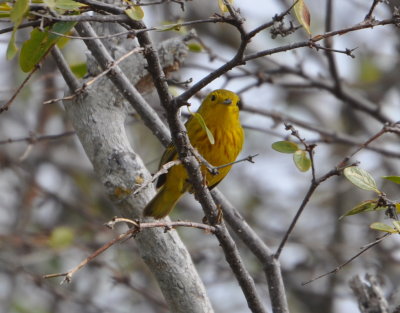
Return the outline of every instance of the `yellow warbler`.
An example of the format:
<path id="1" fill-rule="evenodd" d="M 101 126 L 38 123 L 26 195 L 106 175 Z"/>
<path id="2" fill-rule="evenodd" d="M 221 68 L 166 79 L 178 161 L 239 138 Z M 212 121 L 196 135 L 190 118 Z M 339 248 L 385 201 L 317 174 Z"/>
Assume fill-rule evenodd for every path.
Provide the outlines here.
<path id="1" fill-rule="evenodd" d="M 220 89 L 212 92 L 204 99 L 198 111 L 214 138 L 215 143 L 212 143 L 204 128 L 196 117 L 191 116 L 185 124 L 190 141 L 194 148 L 213 166 L 221 166 L 235 161 L 242 148 L 244 140 L 244 133 L 239 120 L 239 109 L 238 104 L 240 100 L 239 96 L 232 92 L 227 90 Z M 144 211 L 144 216 L 152 216 L 158 219 L 168 215 L 182 195 L 191 189 L 191 185 L 188 181 L 188 175 L 186 170 L 182 164 L 178 164 L 169 169 L 168 173 L 159 177 L 156 188 L 160 188 L 155 197 L 149 202 Z M 219 169 L 217 175 L 212 175 L 203 164 L 201 169 L 209 189 L 213 188 L 227 175 L 231 168 L 231 165 Z M 160 167 L 167 162 L 178 159 L 178 154 L 173 144 L 170 144 L 165 151 L 160 162 Z"/>

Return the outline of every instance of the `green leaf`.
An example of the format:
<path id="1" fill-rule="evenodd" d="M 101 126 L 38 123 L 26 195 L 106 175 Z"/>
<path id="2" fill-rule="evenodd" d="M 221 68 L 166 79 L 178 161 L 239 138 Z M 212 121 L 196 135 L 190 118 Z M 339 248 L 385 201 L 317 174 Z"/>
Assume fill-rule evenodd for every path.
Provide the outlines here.
<path id="1" fill-rule="evenodd" d="M 0 0 L 0 11 L 5 11 L 7 12 L 12 10 L 12 6 L 8 5 L 10 4 L 6 2 L 2 2 L 2 0 Z"/>
<path id="2" fill-rule="evenodd" d="M 204 131 L 206 132 L 208 139 L 212 145 L 215 144 L 215 140 L 213 135 L 207 126 L 203 118 L 200 113 L 196 112 L 197 113 L 190 112 L 192 111 L 188 108 L 190 107 L 188 105 L 187 108 L 189 112 L 199 123 Z"/>
<path id="3" fill-rule="evenodd" d="M 306 151 L 302 150 L 297 150 L 293 155 L 293 159 L 296 166 L 300 171 L 305 172 L 309 170 L 311 166 L 311 160 L 308 158 L 307 153 Z"/>
<path id="4" fill-rule="evenodd" d="M 164 32 L 165 31 L 175 31 L 179 32 L 181 30 L 182 24 L 180 23 L 177 23 L 173 24 L 169 24 L 161 26 L 158 26 L 154 28 L 158 31 Z"/>
<path id="5" fill-rule="evenodd" d="M 280 141 L 273 143 L 272 146 L 273 149 L 279 152 L 284 153 L 292 154 L 299 150 L 300 150 L 297 144 L 293 142 L 289 141 Z"/>
<path id="6" fill-rule="evenodd" d="M 87 72 L 87 65 L 84 61 L 84 63 L 74 64 L 75 65 L 70 65 L 71 70 L 75 75 L 78 78 L 83 78 L 84 76 Z"/>
<path id="7" fill-rule="evenodd" d="M 293 10 L 294 9 L 295 14 L 298 21 L 303 27 L 307 32 L 307 33 L 311 35 L 310 26 L 311 18 L 310 13 L 304 1 L 305 0 L 298 0 L 297 1 L 296 5 L 295 3 Z M 294 3 L 296 0 L 293 0 Z"/>
<path id="8" fill-rule="evenodd" d="M 64 35 L 71 31 L 71 29 L 75 26 L 76 22 L 59 22 L 57 23 L 56 23 L 52 26 L 51 31 Z M 52 45 L 58 40 L 62 37 L 61 36 L 53 33 L 48 33 L 49 42 L 50 41 L 52 41 Z"/>
<path id="9" fill-rule="evenodd" d="M 43 3 L 48 7 L 51 9 L 55 9 L 56 7 L 56 1 L 54 0 L 43 0 Z"/>
<path id="10" fill-rule="evenodd" d="M 60 227 L 55 228 L 52 232 L 49 239 L 49 244 L 52 248 L 57 249 L 63 249 L 68 247 L 73 243 L 74 239 L 74 232 L 72 228 L 63 226 L 58 226 Z"/>
<path id="11" fill-rule="evenodd" d="M 370 227 L 372 229 L 389 233 L 398 233 L 398 231 L 390 226 L 386 224 L 378 222 L 375 222 L 371 224 Z"/>
<path id="12" fill-rule="evenodd" d="M 396 231 L 397 229 L 397 233 L 400 233 L 400 221 L 394 220 L 392 220 L 393 226 L 394 224 Z"/>
<path id="13" fill-rule="evenodd" d="M 9 5 L 9 3 L 4 3 L 0 3 L 0 18 L 10 18 L 11 10 L 12 10 L 12 6 Z M 3 1 L 1 0 L 0 0 L 0 2 Z"/>
<path id="14" fill-rule="evenodd" d="M 78 10 L 81 7 L 86 7 L 87 5 L 71 0 L 43 0 L 43 1 L 46 5 L 47 6 L 52 9 L 56 9 L 72 11 Z"/>
<path id="15" fill-rule="evenodd" d="M 56 0 L 56 8 L 70 11 L 73 10 L 77 10 L 82 7 L 86 7 L 88 5 L 71 0 Z"/>
<path id="16" fill-rule="evenodd" d="M 9 61 L 10 60 L 15 57 L 18 51 L 18 48 L 15 43 L 15 38 L 16 32 L 23 19 L 23 18 L 29 7 L 29 0 L 17 0 L 11 10 L 9 14 L 9 16 L 12 22 L 14 22 L 12 35 L 11 36 L 7 49 L 6 53 L 6 57 Z M 9 6 L 2 4 L 1 8 L 7 10 Z"/>
<path id="17" fill-rule="evenodd" d="M 16 29 L 14 28 L 9 42 L 8 45 L 6 53 L 6 58 L 9 60 L 13 59 L 18 51 L 18 48 L 15 43 L 15 39 Z"/>
<path id="18" fill-rule="evenodd" d="M 125 12 L 128 16 L 129 17 L 134 20 L 142 20 L 144 17 L 144 13 L 143 9 L 139 6 L 138 5 L 134 5 L 128 9 L 125 10 Z"/>
<path id="19" fill-rule="evenodd" d="M 373 177 L 366 171 L 361 168 L 356 166 L 351 166 L 353 167 L 348 167 L 344 169 L 344 174 L 347 179 L 355 185 L 361 189 L 373 191 L 379 194 L 381 193 L 377 187 L 376 183 Z"/>
<path id="20" fill-rule="evenodd" d="M 213 135 L 207 126 L 201 114 L 196 112 L 197 113 L 193 113 L 193 115 L 198 121 L 205 132 L 206 132 L 208 139 L 212 145 L 215 144 L 215 140 Z"/>
<path id="21" fill-rule="evenodd" d="M 70 42 L 71 38 L 65 37 L 61 37 L 57 40 L 56 44 L 59 49 L 62 49 Z M 64 35 L 70 35 L 71 33 L 72 32 L 68 32 Z"/>
<path id="22" fill-rule="evenodd" d="M 14 5 L 11 11 L 10 17 L 11 21 L 13 21 L 18 26 L 21 22 L 23 18 L 29 7 L 29 0 L 17 0 Z"/>
<path id="23" fill-rule="evenodd" d="M 223 0 L 218 0 L 218 5 L 222 13 L 224 13 L 229 12 L 228 8 L 225 6 L 227 5 L 225 5 Z M 233 4 L 234 0 L 229 0 L 227 1 L 231 4 Z"/>
<path id="24" fill-rule="evenodd" d="M 400 177 L 398 176 L 383 176 L 382 178 L 386 179 L 393 182 L 397 184 L 400 184 Z"/>
<path id="25" fill-rule="evenodd" d="M 62 37 L 59 35 L 47 32 L 47 31 L 42 32 L 36 28 L 32 30 L 30 39 L 25 42 L 24 43 L 21 49 L 20 58 L 20 65 L 21 69 L 25 72 L 30 72 L 43 58 L 47 53 L 52 46 Z M 64 34 L 68 33 L 72 28 L 75 24 L 75 22 L 58 22 L 52 26 L 51 30 L 57 33 Z"/>
<path id="26" fill-rule="evenodd" d="M 366 212 L 373 211 L 383 210 L 387 209 L 387 206 L 377 206 L 379 202 L 375 199 L 373 200 L 367 200 L 362 202 L 358 204 L 353 208 L 349 211 L 339 217 L 339 220 L 347 216 L 353 215 Z"/>
<path id="27" fill-rule="evenodd" d="M 187 46 L 189 50 L 189 51 L 198 53 L 203 51 L 203 46 L 201 44 L 197 43 L 188 43 Z"/>

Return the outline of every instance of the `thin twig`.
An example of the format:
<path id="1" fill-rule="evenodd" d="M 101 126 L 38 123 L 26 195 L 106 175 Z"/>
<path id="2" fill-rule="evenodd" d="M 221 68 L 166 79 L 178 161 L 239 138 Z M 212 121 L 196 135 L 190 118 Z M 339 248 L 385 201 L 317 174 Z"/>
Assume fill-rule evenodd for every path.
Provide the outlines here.
<path id="1" fill-rule="evenodd" d="M 364 20 L 370 20 L 372 17 L 373 12 L 378 4 L 383 1 L 381 0 L 374 0 L 369 10 L 369 11 L 365 17 Z"/>
<path id="2" fill-rule="evenodd" d="M 0 108 L 0 114 L 4 112 L 5 111 L 7 111 L 12 104 L 15 99 L 33 75 L 39 68 L 41 66 L 37 65 L 34 68 L 27 76 L 18 88 L 10 99 L 1 107 Z"/>
<path id="3" fill-rule="evenodd" d="M 166 230 L 170 230 L 176 227 L 187 227 L 200 229 L 205 231 L 208 233 L 215 233 L 215 227 L 206 224 L 191 222 L 180 221 L 172 222 L 165 221 L 159 222 L 140 223 L 136 221 L 124 218 L 115 218 L 105 225 L 111 228 L 117 223 L 124 222 L 134 226 L 122 234 L 111 240 L 98 249 L 86 258 L 80 263 L 76 266 L 67 272 L 63 273 L 48 274 L 43 276 L 44 279 L 59 277 L 65 277 L 61 284 L 65 282 L 71 282 L 73 275 L 79 270 L 86 265 L 92 260 L 117 243 L 147 228 L 165 228 Z"/>
<path id="4" fill-rule="evenodd" d="M 341 35 L 358 30 L 369 28 L 372 28 L 376 26 L 381 26 L 393 24 L 396 25 L 400 22 L 398 18 L 392 18 L 379 21 L 368 22 L 355 25 L 351 27 L 346 28 L 339 30 L 329 32 L 312 37 L 309 41 L 304 41 L 290 44 L 271 49 L 261 51 L 246 55 L 243 59 L 243 62 L 245 62 L 262 57 L 288 51 L 293 50 L 304 47 L 311 47 L 315 46 L 314 43 L 330 37 Z M 346 54 L 351 55 L 349 50 Z"/>
<path id="5" fill-rule="evenodd" d="M 158 177 L 164 174 L 167 174 L 169 169 L 176 165 L 181 164 L 181 162 L 178 158 L 178 160 L 174 160 L 166 163 L 162 165 L 158 171 L 153 175 L 149 181 L 145 182 L 137 189 L 131 194 L 134 195 L 135 195 L 139 193 L 149 185 L 155 181 Z"/>
<path id="6" fill-rule="evenodd" d="M 73 90 L 73 94 L 66 96 L 62 98 L 52 99 L 44 102 L 44 104 L 48 104 L 64 100 L 71 100 L 77 96 L 82 93 L 89 87 L 102 77 L 106 75 L 114 68 L 120 63 L 130 56 L 135 53 L 139 53 L 143 51 L 143 49 L 139 47 L 133 49 L 119 58 L 119 59 L 110 64 L 107 68 L 97 75 L 88 81 L 86 82 L 81 86 L 77 88 L 75 88 L 76 84 L 70 86 L 70 90 Z M 61 71 L 63 67 L 59 67 Z M 63 73 L 64 78 L 66 77 Z M 66 80 L 67 82 L 70 80 Z"/>
<path id="7" fill-rule="evenodd" d="M 148 222 L 144 223 L 137 220 L 133 220 L 126 218 L 121 218 L 115 217 L 104 225 L 112 229 L 117 223 L 127 223 L 131 225 L 137 229 L 134 231 L 139 232 L 144 229 L 151 228 L 163 227 L 170 230 L 176 227 L 184 227 L 195 228 L 206 231 L 208 233 L 214 233 L 216 228 L 207 224 L 188 221 L 166 221 Z"/>
<path id="8" fill-rule="evenodd" d="M 131 228 L 130 230 L 120 235 L 107 243 L 98 249 L 88 257 L 86 258 L 80 263 L 72 269 L 69 271 L 64 273 L 48 274 L 43 276 L 44 279 L 59 277 L 65 277 L 63 281 L 59 284 L 61 284 L 65 282 L 71 282 L 72 278 L 73 275 L 80 269 L 86 265 L 92 260 L 112 246 L 116 243 L 126 238 L 132 234 L 133 230 Z"/>
<path id="9" fill-rule="evenodd" d="M 272 118 L 276 122 L 288 122 L 298 126 L 305 129 L 318 133 L 321 137 L 320 141 L 327 143 L 335 142 L 349 145 L 354 146 L 359 146 L 365 144 L 359 139 L 357 140 L 347 135 L 335 132 L 327 131 L 324 127 L 311 124 L 308 122 L 303 121 L 280 112 L 269 110 L 264 110 L 257 108 L 246 106 L 244 106 L 242 110 L 248 112 Z M 383 155 L 394 158 L 400 158 L 400 153 L 393 151 L 388 150 L 375 146 L 367 145 L 369 146 L 363 147 L 369 150 L 374 151 Z M 395 127 L 392 132 L 400 131 Z M 391 126 L 387 126 L 388 132 L 390 127 Z M 316 142 L 315 140 L 312 142 Z"/>
<path id="10" fill-rule="evenodd" d="M 388 233 L 387 233 L 375 241 L 364 246 L 360 252 L 356 254 L 348 260 L 345 262 L 341 264 L 332 270 L 328 272 L 318 276 L 308 281 L 302 283 L 303 286 L 315 281 L 328 275 L 337 273 L 339 271 L 354 260 L 359 256 L 364 253 L 371 248 L 378 244 L 390 235 L 392 234 Z"/>
<path id="11" fill-rule="evenodd" d="M 344 158 L 341 163 L 339 163 L 338 167 L 342 167 L 344 165 L 356 154 L 367 147 L 370 143 L 376 140 L 388 131 L 385 125 L 379 132 L 372 136 L 366 141 L 360 145 L 349 155 Z"/>
<path id="12" fill-rule="evenodd" d="M 66 132 L 54 135 L 48 135 L 36 136 L 33 132 L 30 136 L 17 138 L 11 138 L 3 140 L 0 140 L 0 145 L 13 143 L 22 142 L 26 142 L 30 144 L 33 144 L 37 142 L 49 140 L 57 140 L 68 136 L 75 135 L 75 131 L 68 131 Z"/>
<path id="13" fill-rule="evenodd" d="M 17 29 L 21 29 L 29 27 L 36 27 L 40 26 L 41 22 L 42 21 L 31 21 L 29 22 L 28 22 L 21 24 L 17 27 Z M 0 29 L 0 34 L 9 33 L 7 32 L 12 32 L 14 30 L 14 26 L 9 26 L 11 27 L 5 27 L 7 28 Z"/>
<path id="14" fill-rule="evenodd" d="M 247 161 L 247 162 L 254 163 L 254 158 L 258 156 L 259 155 L 258 153 L 256 154 L 247 156 L 247 157 L 237 160 L 233 162 L 228 163 L 223 165 L 214 167 L 214 169 L 218 170 L 219 169 L 229 166 L 239 163 Z"/>

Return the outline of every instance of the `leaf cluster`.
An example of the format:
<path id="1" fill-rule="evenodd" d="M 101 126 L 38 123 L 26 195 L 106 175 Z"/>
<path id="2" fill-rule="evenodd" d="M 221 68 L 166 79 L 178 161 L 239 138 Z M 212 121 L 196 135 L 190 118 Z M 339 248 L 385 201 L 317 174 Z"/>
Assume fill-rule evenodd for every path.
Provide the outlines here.
<path id="1" fill-rule="evenodd" d="M 384 210 L 391 220 L 394 227 L 388 225 L 380 222 L 375 222 L 370 225 L 370 228 L 376 230 L 389 233 L 400 233 L 400 224 L 396 215 L 400 212 L 400 203 L 387 199 L 386 194 L 378 188 L 375 180 L 369 172 L 357 166 L 352 166 L 344 169 L 344 176 L 353 184 L 361 189 L 374 192 L 378 194 L 378 198 L 363 201 L 341 216 L 340 219 L 347 216 L 374 211 L 380 211 Z M 400 185 L 400 176 L 384 176 L 383 178 Z"/>
<path id="2" fill-rule="evenodd" d="M 277 151 L 283 153 L 289 154 L 293 154 L 293 161 L 296 166 L 301 172 L 305 172 L 309 170 L 311 167 L 311 161 L 306 150 L 300 148 L 297 143 L 290 141 L 279 141 L 272 144 L 272 148 Z"/>

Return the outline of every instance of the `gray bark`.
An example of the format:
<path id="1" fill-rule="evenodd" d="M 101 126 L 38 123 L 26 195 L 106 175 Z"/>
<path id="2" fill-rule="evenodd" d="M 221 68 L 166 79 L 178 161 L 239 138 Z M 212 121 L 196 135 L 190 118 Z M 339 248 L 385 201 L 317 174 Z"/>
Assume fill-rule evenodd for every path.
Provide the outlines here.
<path id="1" fill-rule="evenodd" d="M 365 313 L 389 313 L 389 306 L 387 300 L 386 300 L 377 277 L 366 273 L 365 282 L 361 281 L 360 277 L 356 276 L 352 278 L 349 284 L 354 293 L 357 298 L 360 310 L 360 312 Z"/>

